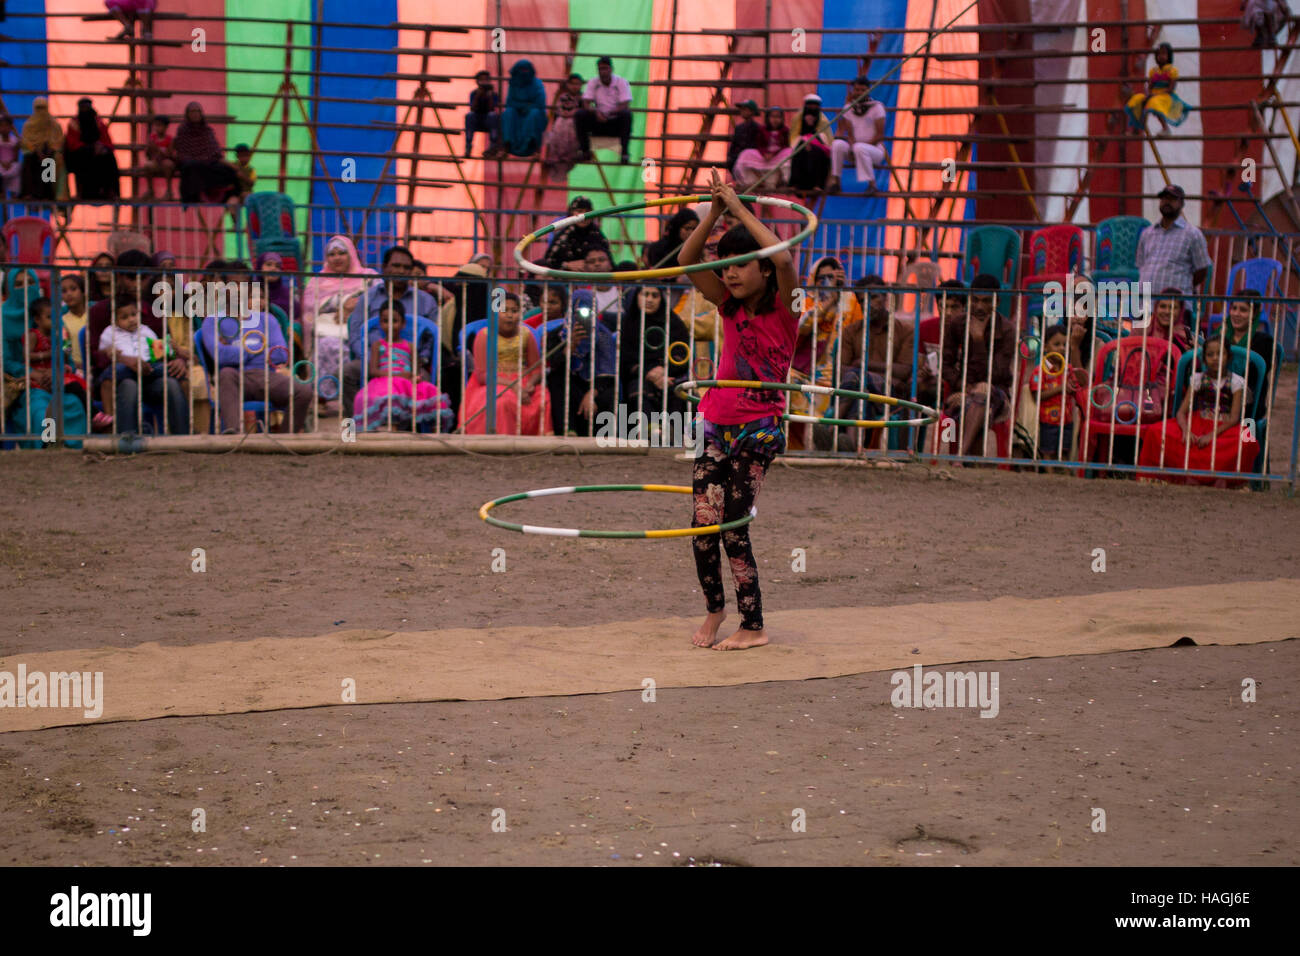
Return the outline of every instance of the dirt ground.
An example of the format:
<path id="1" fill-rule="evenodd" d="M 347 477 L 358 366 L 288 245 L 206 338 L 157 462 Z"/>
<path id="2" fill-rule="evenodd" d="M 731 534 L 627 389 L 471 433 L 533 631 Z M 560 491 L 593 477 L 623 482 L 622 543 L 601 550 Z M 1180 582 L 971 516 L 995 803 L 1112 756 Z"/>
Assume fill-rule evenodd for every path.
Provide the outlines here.
<path id="1" fill-rule="evenodd" d="M 987 664 L 1001 673 L 1001 714 L 989 721 L 968 710 L 894 710 L 888 673 L 721 688 L 662 690 L 653 704 L 632 693 L 482 702 L 358 706 L 0 733 L 0 864 L 678 864 L 693 860 L 746 864 L 1294 864 L 1300 861 L 1293 818 L 1300 640 L 1251 646 L 1195 647 Z M 689 481 L 688 465 L 670 458 L 145 456 L 107 459 L 51 451 L 0 456 L 7 494 L 0 506 L 0 655 L 158 641 L 176 644 L 369 628 L 416 630 L 495 624 L 578 624 L 690 612 L 700 603 L 688 542 L 537 539 L 485 527 L 475 511 L 489 497 L 550 485 Z M 804 468 L 776 464 L 761 497 L 753 535 L 767 607 L 859 606 L 1108 592 L 1119 589 L 1300 577 L 1300 502 L 1281 493 L 1228 492 L 982 470 Z M 670 527 L 688 522 L 685 497 L 614 494 L 518 503 L 501 510 L 516 521 L 602 527 Z M 1243 677 L 1259 681 L 1259 703 L 1239 702 Z M 208 572 L 191 572 L 192 548 L 206 548 Z M 806 549 L 807 573 L 791 572 L 792 549 Z M 492 574 L 493 548 L 506 549 L 507 573 Z M 1107 811 L 1107 833 L 1092 833 L 1093 807 Z M 191 832 L 193 809 L 205 809 L 207 833 Z M 1094 548 L 1106 549 L 1107 572 L 1092 572 Z M 790 828 L 798 809 L 806 812 L 806 833 Z M 498 807 L 508 829 L 492 832 Z"/>

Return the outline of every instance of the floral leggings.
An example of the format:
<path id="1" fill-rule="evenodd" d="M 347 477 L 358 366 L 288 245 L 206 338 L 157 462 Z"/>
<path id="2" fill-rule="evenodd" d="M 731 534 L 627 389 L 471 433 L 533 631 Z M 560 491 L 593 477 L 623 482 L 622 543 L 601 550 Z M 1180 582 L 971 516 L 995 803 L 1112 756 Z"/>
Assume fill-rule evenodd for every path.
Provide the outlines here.
<path id="1" fill-rule="evenodd" d="M 779 418 L 771 417 L 742 425 L 717 425 L 705 419 L 700 449 L 693 470 L 694 513 L 692 527 L 700 527 L 737 520 L 748 514 L 762 486 L 768 467 L 785 445 Z M 757 571 L 747 525 L 719 534 L 694 536 L 692 541 L 698 576 L 710 614 L 725 609 L 725 596 L 722 579 L 719 540 L 726 551 L 735 583 L 742 629 L 763 630 L 762 603 Z"/>

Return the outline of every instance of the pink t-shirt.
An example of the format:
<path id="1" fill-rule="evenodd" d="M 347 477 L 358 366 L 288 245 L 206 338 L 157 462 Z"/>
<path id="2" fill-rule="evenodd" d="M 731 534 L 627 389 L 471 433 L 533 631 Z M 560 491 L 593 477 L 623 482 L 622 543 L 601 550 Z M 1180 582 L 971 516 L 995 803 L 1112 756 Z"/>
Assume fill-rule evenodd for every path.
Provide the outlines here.
<path id="1" fill-rule="evenodd" d="M 781 383 L 786 381 L 794 348 L 798 321 L 778 295 L 775 308 L 766 313 L 750 316 L 742 304 L 730 318 L 718 307 L 724 323 L 723 348 L 716 375 L 718 379 L 748 380 Z M 721 425 L 742 424 L 785 412 L 785 392 L 756 389 L 713 388 L 708 390 L 701 401 L 700 411 L 705 419 Z"/>

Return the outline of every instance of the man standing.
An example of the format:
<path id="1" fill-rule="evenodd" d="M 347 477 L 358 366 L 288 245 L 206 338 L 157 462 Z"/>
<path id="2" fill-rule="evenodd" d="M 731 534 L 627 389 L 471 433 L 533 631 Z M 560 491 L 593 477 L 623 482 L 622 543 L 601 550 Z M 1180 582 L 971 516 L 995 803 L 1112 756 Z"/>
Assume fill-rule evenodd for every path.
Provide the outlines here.
<path id="1" fill-rule="evenodd" d="M 1181 186 L 1171 184 L 1164 187 L 1157 195 L 1161 217 L 1160 221 L 1142 231 L 1137 248 L 1136 263 L 1143 286 L 1158 293 L 1168 288 L 1176 288 L 1188 296 L 1199 291 L 1206 277 L 1210 262 L 1206 241 L 1201 231 L 1181 217 L 1185 202 L 1185 192 Z"/>
<path id="2" fill-rule="evenodd" d="M 621 156 L 620 162 L 627 165 L 630 161 L 629 152 L 632 118 L 630 109 L 631 95 L 629 81 L 613 73 L 611 58 L 605 56 L 597 61 L 598 76 L 588 82 L 583 99 L 583 108 L 578 110 L 575 117 L 582 162 L 592 161 L 591 135 L 616 136 L 620 139 Z"/>
<path id="3" fill-rule="evenodd" d="M 851 84 L 848 108 L 840 114 L 837 124 L 837 135 L 832 145 L 832 174 L 827 190 L 832 193 L 839 193 L 840 179 L 846 159 L 851 155 L 855 158 L 857 177 L 867 194 L 876 192 L 875 167 L 884 163 L 888 157 L 882 145 L 886 116 L 884 105 L 868 96 L 870 85 L 866 76 L 860 76 Z"/>
<path id="4" fill-rule="evenodd" d="M 475 132 L 483 131 L 489 134 L 491 148 L 497 145 L 499 133 L 500 113 L 499 97 L 492 83 L 491 74 L 486 70 L 480 70 L 475 77 L 477 85 L 470 97 L 469 103 L 470 109 L 466 114 L 465 123 L 466 141 L 464 151 L 465 158 L 470 158 L 472 151 Z"/>
<path id="5" fill-rule="evenodd" d="M 378 318 L 382 309 L 389 300 L 400 301 L 406 313 L 406 323 L 402 332 L 403 340 L 412 342 L 416 361 L 432 375 L 439 357 L 435 353 L 436 329 L 440 318 L 439 305 L 434 297 L 421 290 L 411 281 L 415 258 L 405 246 L 393 246 L 385 251 L 381 268 L 381 279 L 375 281 L 361 295 L 348 318 L 348 343 L 351 359 L 343 364 L 341 417 L 346 418 L 352 415 L 354 398 L 360 389 L 365 364 L 368 360 L 367 329 L 370 321 Z"/>

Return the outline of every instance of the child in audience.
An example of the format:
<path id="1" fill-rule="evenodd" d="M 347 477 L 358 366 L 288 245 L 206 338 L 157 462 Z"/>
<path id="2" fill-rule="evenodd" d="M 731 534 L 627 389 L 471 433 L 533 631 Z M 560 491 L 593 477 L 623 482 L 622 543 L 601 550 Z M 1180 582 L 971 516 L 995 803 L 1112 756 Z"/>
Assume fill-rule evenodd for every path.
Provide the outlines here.
<path id="1" fill-rule="evenodd" d="M 159 363 L 152 362 L 152 342 L 158 338 L 153 330 L 141 323 L 138 306 L 133 295 L 121 295 L 116 304 L 114 323 L 104 329 L 97 347 L 108 354 L 109 365 L 101 374 L 99 385 L 104 418 L 97 414 L 95 423 L 97 427 L 110 425 L 115 412 L 115 380 L 125 376 L 134 377 L 141 387 L 166 373 Z"/>
<path id="2" fill-rule="evenodd" d="M 80 369 L 84 369 L 86 360 L 81 347 L 80 332 L 86 325 L 88 317 L 88 306 L 85 291 L 85 280 L 80 273 L 69 273 L 62 276 L 60 283 L 61 300 L 64 308 L 62 319 L 65 337 L 69 341 L 74 363 Z"/>
<path id="3" fill-rule="evenodd" d="M 166 187 L 164 198 L 170 200 L 174 198 L 172 184 L 177 168 L 172 137 L 169 132 L 169 120 L 164 116 L 153 116 L 150 121 L 150 130 L 146 151 L 148 162 L 144 170 L 146 177 L 146 187 L 145 198 L 153 198 L 153 180 L 158 177 L 164 180 Z"/>
<path id="4" fill-rule="evenodd" d="M 1058 324 L 1049 328 L 1044 335 L 1044 343 L 1040 361 L 1030 364 L 1029 387 L 1038 407 L 1038 439 L 1039 457 L 1046 460 L 1058 460 L 1071 454 L 1072 425 L 1065 416 L 1064 395 L 1070 367 L 1065 360 L 1068 338 L 1066 325 Z"/>
<path id="5" fill-rule="evenodd" d="M 1220 336 L 1214 336 L 1204 345 L 1202 367 L 1192 372 L 1189 385 L 1174 418 L 1143 427 L 1139 464 L 1194 470 L 1240 471 L 1242 464 L 1252 467 L 1258 446 L 1243 442 L 1242 418 L 1246 388 L 1244 377 L 1231 371 L 1231 351 Z M 1212 484 L 1221 488 L 1228 487 L 1227 480 L 1188 475 L 1183 481 L 1190 484 Z M 1139 473 L 1139 478 L 1164 478 L 1157 475 Z"/>
<path id="6" fill-rule="evenodd" d="M 523 332 L 521 324 L 521 303 L 518 294 L 505 293 L 498 319 L 498 346 L 496 412 L 496 434 L 551 435 L 552 427 L 545 388 L 541 387 L 542 377 L 539 348 L 531 332 Z M 466 383 L 464 400 L 461 409 L 461 424 L 466 434 L 486 434 L 486 410 L 488 400 L 486 371 L 487 367 L 488 330 L 484 328 L 475 338 L 473 345 L 474 372 Z"/>
<path id="7" fill-rule="evenodd" d="M 372 334 L 366 387 L 357 394 L 354 403 L 354 415 L 363 430 L 410 430 L 413 410 L 416 427 L 431 427 L 441 418 L 443 431 L 450 431 L 455 425 L 447 396 L 440 395 L 426 368 L 416 369 L 412 343 L 402 337 L 407 313 L 401 301 L 393 300 L 381 306 L 379 331 Z"/>

